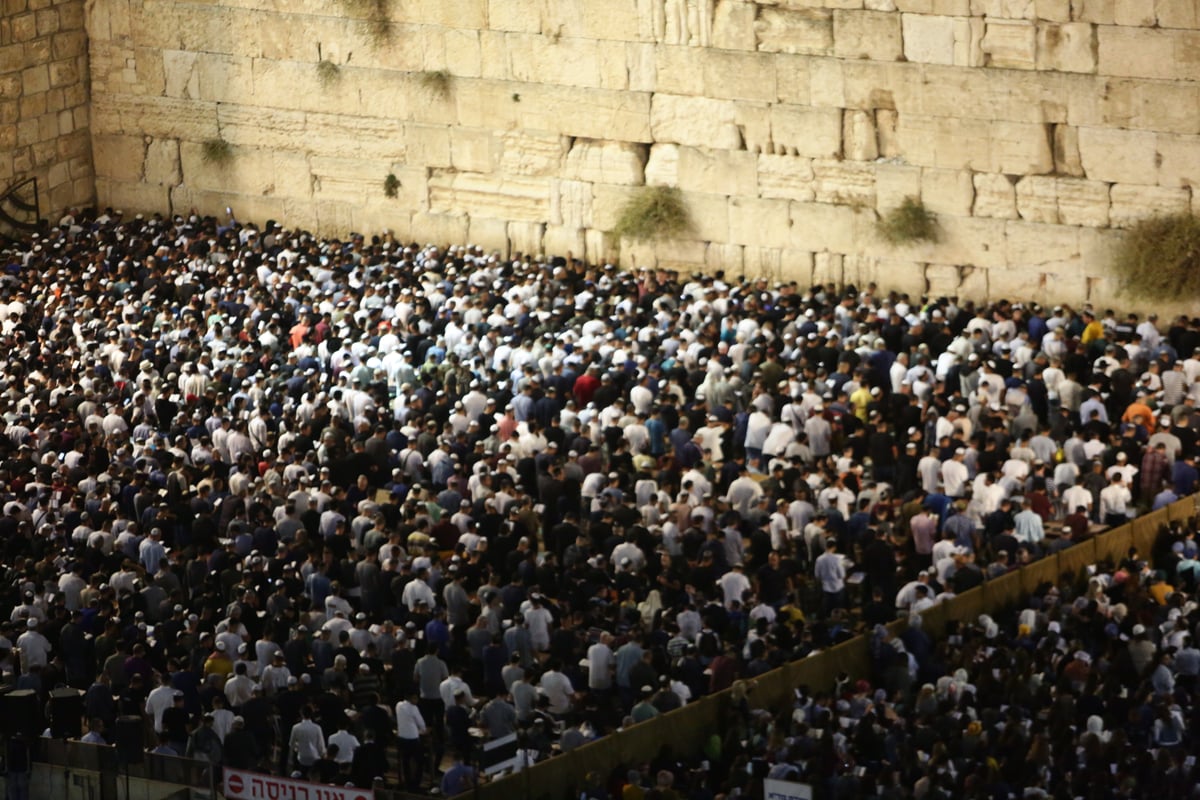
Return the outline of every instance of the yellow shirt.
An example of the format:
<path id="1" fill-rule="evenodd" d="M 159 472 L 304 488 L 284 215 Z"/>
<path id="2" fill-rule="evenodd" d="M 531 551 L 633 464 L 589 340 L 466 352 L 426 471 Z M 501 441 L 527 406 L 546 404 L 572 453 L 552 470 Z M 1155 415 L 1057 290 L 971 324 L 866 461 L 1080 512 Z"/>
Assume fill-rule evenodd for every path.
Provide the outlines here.
<path id="1" fill-rule="evenodd" d="M 1102 325 L 1098 320 L 1094 320 L 1087 325 L 1081 335 L 1080 341 L 1082 345 L 1087 345 L 1096 340 L 1104 338 L 1104 330 Z"/>
<path id="2" fill-rule="evenodd" d="M 854 409 L 854 413 L 861 421 L 866 422 L 868 417 L 867 412 L 868 406 L 871 400 L 871 395 L 869 390 L 865 385 L 861 385 L 850 397 L 850 401 Z"/>

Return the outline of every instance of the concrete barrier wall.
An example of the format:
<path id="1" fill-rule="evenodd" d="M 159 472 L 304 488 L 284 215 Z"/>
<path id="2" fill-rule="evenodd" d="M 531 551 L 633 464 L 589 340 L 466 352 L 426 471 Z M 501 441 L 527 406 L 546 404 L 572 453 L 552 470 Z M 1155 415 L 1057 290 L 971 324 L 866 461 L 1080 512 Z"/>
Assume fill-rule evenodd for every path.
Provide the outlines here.
<path id="1" fill-rule="evenodd" d="M 1123 225 L 1152 212 L 1191 209 L 1200 166 L 1200 84 L 1196 79 L 1200 20 L 1192 0 L 402 0 L 91 0 L 88 14 L 94 105 L 92 118 L 99 198 L 127 209 L 220 211 L 231 202 L 247 217 L 280 219 L 326 233 L 387 228 L 416 239 L 471 241 L 484 247 L 623 260 L 808 281 L 877 282 L 913 292 L 1107 302 L 1116 296 L 1106 258 Z M 679 186 L 695 221 L 693 233 L 663 244 L 616 241 L 611 234 L 621 206 L 644 185 Z M 875 235 L 875 219 L 915 197 L 939 217 L 940 243 L 894 247 Z M 220 138 L 232 145 L 232 162 L 205 164 L 203 142 Z M 383 180 L 391 173 L 399 180 L 396 199 L 383 196 Z"/>

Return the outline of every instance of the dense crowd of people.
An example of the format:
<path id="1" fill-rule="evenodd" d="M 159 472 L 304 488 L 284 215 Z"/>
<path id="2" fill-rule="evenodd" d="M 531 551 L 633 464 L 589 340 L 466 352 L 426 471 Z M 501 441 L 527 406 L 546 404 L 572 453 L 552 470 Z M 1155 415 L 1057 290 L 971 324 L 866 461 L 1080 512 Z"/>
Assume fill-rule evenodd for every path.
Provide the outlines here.
<path id="1" fill-rule="evenodd" d="M 505 257 L 471 246 L 404 245 L 389 234 L 335 238 L 199 215 L 136 216 L 70 212 L 50 231 L 0 250 L 0 335 L 8 355 L 0 378 L 3 586 L 14 610 L 0 629 L 0 659 L 7 681 L 44 697 L 60 685 L 84 690 L 85 741 L 110 745 L 118 717 L 142 716 L 152 752 L 336 783 L 461 793 L 476 779 L 481 743 L 519 733 L 522 751 L 540 759 L 651 718 L 898 617 L 909 618 L 988 579 L 1196 490 L 1200 321 L 1001 301 L 989 305 L 844 287 L 583 264 L 571 258 Z M 803 699 L 790 721 L 744 710 L 738 748 L 716 741 L 704 775 L 673 763 L 593 782 L 591 797 L 707 797 L 736 791 L 759 768 L 817 776 L 824 791 L 849 796 L 870 780 L 884 796 L 934 796 L 955 790 L 1057 793 L 1113 751 L 1149 753 L 1158 718 L 1189 720 L 1191 682 L 1177 670 L 1183 639 L 1139 633 L 1125 623 L 1191 625 L 1196 551 L 1189 535 L 1162 581 L 1127 563 L 1068 607 L 1048 589 L 1018 628 L 963 632 L 934 647 L 914 623 L 901 642 L 879 642 L 876 683 Z M 1175 652 L 1171 692 L 1138 695 L 1148 661 L 1125 665 L 1116 633 Z M 1093 659 L 1082 683 L 1062 680 L 1063 646 Z M 1092 741 L 1063 708 L 1067 696 L 1106 725 Z"/>

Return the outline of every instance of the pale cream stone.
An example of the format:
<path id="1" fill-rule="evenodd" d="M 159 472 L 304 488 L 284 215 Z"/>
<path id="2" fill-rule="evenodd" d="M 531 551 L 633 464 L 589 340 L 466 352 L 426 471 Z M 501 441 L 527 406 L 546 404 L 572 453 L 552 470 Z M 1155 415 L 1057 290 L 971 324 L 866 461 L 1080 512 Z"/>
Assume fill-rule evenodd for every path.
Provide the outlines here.
<path id="1" fill-rule="evenodd" d="M 774 152 L 775 147 L 773 136 L 771 115 L 774 105 L 765 103 L 750 103 L 740 102 L 735 107 L 735 124 L 742 140 L 743 149 L 754 154 Z"/>
<path id="2" fill-rule="evenodd" d="M 731 198 L 728 205 L 729 213 L 729 241 L 737 244 L 755 246 L 770 246 L 787 240 L 790 234 L 791 225 L 789 201 L 780 199 Z"/>
<path id="3" fill-rule="evenodd" d="M 811 279 L 814 284 L 834 284 L 840 287 L 844 285 L 843 254 L 838 252 L 831 252 L 826 251 L 813 253 L 813 267 L 811 273 Z"/>
<path id="4" fill-rule="evenodd" d="M 810 86 L 809 93 L 812 106 L 826 106 L 840 108 L 845 107 L 845 80 L 843 70 L 843 61 L 835 59 L 812 59 L 809 63 Z"/>
<path id="5" fill-rule="evenodd" d="M 1194 75 L 1194 68 L 1180 57 L 1178 50 L 1181 43 L 1182 32 L 1173 30 L 1112 26 L 1101 26 L 1097 29 L 1098 45 L 1098 72 L 1103 75 L 1166 79 L 1187 79 L 1189 75 Z"/>
<path id="6" fill-rule="evenodd" d="M 809 57 L 781 53 L 773 55 L 773 62 L 776 68 L 776 82 L 777 98 L 780 102 L 806 105 L 810 104 L 810 65 L 813 61 Z"/>
<path id="7" fill-rule="evenodd" d="M 412 214 L 411 221 L 411 238 L 424 242 L 433 242 L 441 244 L 458 243 L 468 241 L 469 218 L 463 214 L 432 213 L 420 212 Z"/>
<path id="8" fill-rule="evenodd" d="M 1109 225 L 1110 186 L 1106 183 L 1069 178 L 1058 178 L 1056 188 L 1059 220 L 1062 224 L 1095 227 L 1105 227 Z"/>
<path id="9" fill-rule="evenodd" d="M 1054 178 L 1042 176 L 1026 176 L 1017 182 L 1016 189 L 1017 206 L 1021 219 L 1032 222 L 1056 224 L 1060 221 L 1057 200 L 1057 183 Z"/>
<path id="10" fill-rule="evenodd" d="M 1020 221 L 1008 221 L 1005 226 L 1005 238 L 1009 265 L 1016 270 L 1036 266 L 1042 267 L 1059 266 L 1079 260 L 1079 237 L 1077 228 L 1059 225 L 1051 225 Z"/>
<path id="11" fill-rule="evenodd" d="M 701 51 L 705 55 L 702 61 L 701 84 L 706 96 L 722 99 L 774 102 L 778 96 L 776 85 L 776 67 L 771 54 L 728 51 L 712 48 L 707 48 Z M 691 81 L 695 82 L 697 76 L 691 75 Z"/>
<path id="12" fill-rule="evenodd" d="M 905 56 L 908 61 L 917 63 L 950 64 L 955 63 L 955 30 L 958 20 L 951 17 L 934 16 L 925 14 L 903 14 L 902 19 L 902 26 Z"/>
<path id="13" fill-rule="evenodd" d="M 1155 215 L 1190 211 L 1191 193 L 1189 189 L 1119 183 L 1112 186 L 1111 191 L 1110 223 L 1114 227 L 1127 227 L 1137 221 Z"/>
<path id="14" fill-rule="evenodd" d="M 873 161 L 879 156 L 877 132 L 875 126 L 875 116 L 873 112 L 858 110 L 846 110 L 843 116 L 843 154 L 845 158 L 857 161 Z"/>
<path id="15" fill-rule="evenodd" d="M 1010 19 L 1033 19 L 1036 13 L 1036 5 L 1035 0 L 971 0 L 971 14 L 978 16 L 994 17 Z"/>
<path id="16" fill-rule="evenodd" d="M 754 25 L 758 7 L 755 4 L 738 0 L 721 0 L 717 5 L 713 25 L 713 42 L 716 47 L 729 50 L 745 50 L 752 51 L 758 48 Z"/>
<path id="17" fill-rule="evenodd" d="M 757 39 L 757 49 L 761 52 L 795 53 L 820 55 L 831 53 L 834 46 L 833 16 L 830 11 L 821 9 L 786 10 L 777 8 L 763 7 L 760 11 L 754 26 Z"/>
<path id="18" fill-rule="evenodd" d="M 463 214 L 530 222 L 547 219 L 549 213 L 549 183 L 546 179 L 511 176 L 482 175 L 473 173 L 454 173 L 431 176 L 428 182 L 430 211 L 436 214 Z"/>
<path id="19" fill-rule="evenodd" d="M 1037 65 L 1039 70 L 1054 70 L 1066 72 L 1095 73 L 1097 66 L 1097 45 L 1095 37 L 1095 27 L 1086 23 L 1043 23 L 1038 25 L 1037 36 Z"/>
<path id="20" fill-rule="evenodd" d="M 157 139 L 152 141 L 147 145 L 144 166 L 144 179 L 147 183 L 174 184 L 182 180 L 178 141 L 170 139 Z M 307 182 L 307 164 L 304 168 L 304 177 Z"/>
<path id="21" fill-rule="evenodd" d="M 551 204 L 549 220 L 550 224 L 574 228 L 588 228 L 593 226 L 593 208 L 594 186 L 591 182 L 572 180 L 560 180 L 554 182 L 551 195 Z"/>
<path id="22" fill-rule="evenodd" d="M 743 253 L 745 248 L 741 245 L 733 244 L 710 243 L 706 246 L 704 259 L 705 267 L 709 274 L 714 274 L 721 271 L 725 272 L 727 277 L 740 276 L 744 271 Z"/>
<path id="23" fill-rule="evenodd" d="M 835 10 L 834 15 L 834 52 L 841 58 L 868 58 L 879 61 L 896 61 L 903 55 L 901 20 L 896 13 L 869 11 Z"/>
<path id="24" fill-rule="evenodd" d="M 1158 25 L 1169 28 L 1200 29 L 1200 10 L 1194 0 L 1156 0 L 1155 8 Z"/>
<path id="25" fill-rule="evenodd" d="M 97 135 L 93 137 L 94 143 L 95 165 L 97 173 L 114 181 L 132 183 L 142 180 L 146 146 L 142 136 L 134 135 Z"/>
<path id="26" fill-rule="evenodd" d="M 655 93 L 650 110 L 650 130 L 654 140 L 660 142 L 673 142 L 677 144 L 728 149 L 741 149 L 742 138 L 737 128 L 734 102 Z"/>
<path id="27" fill-rule="evenodd" d="M 785 153 L 817 158 L 838 156 L 841 152 L 842 112 L 837 109 L 820 109 L 795 106 L 773 106 L 771 110 L 771 136 L 777 153 Z"/>
<path id="28" fill-rule="evenodd" d="M 603 231 L 610 232 L 616 227 L 622 211 L 626 204 L 636 198 L 639 189 L 636 187 L 595 184 L 593 188 L 592 221 L 591 227 Z"/>
<path id="29" fill-rule="evenodd" d="M 1157 138 L 1157 151 L 1161 157 L 1161 164 L 1158 170 L 1157 184 L 1170 187 L 1179 186 L 1195 188 L 1200 187 L 1200 136 L 1189 136 L 1160 134 Z"/>
<path id="30" fill-rule="evenodd" d="M 842 204 L 858 208 L 875 208 L 875 185 L 873 165 L 845 161 L 814 159 L 813 164 L 815 198 L 818 202 Z"/>
<path id="31" fill-rule="evenodd" d="M 973 178 L 975 197 L 973 207 L 973 215 L 980 218 L 1016 219 L 1018 215 L 1016 204 L 1015 188 L 1007 176 L 993 173 L 974 173 Z"/>
<path id="32" fill-rule="evenodd" d="M 1156 153 L 1156 136 L 1150 132 L 1081 127 L 1078 131 L 1080 157 L 1087 179 L 1118 183 L 1147 183 L 1157 174 Z"/>
<path id="33" fill-rule="evenodd" d="M 679 151 L 679 187 L 686 192 L 692 192 L 730 196 L 754 197 L 758 194 L 757 181 L 757 155 L 742 151 L 715 150 L 704 148 L 681 147 Z"/>
<path id="34" fill-rule="evenodd" d="M 953 170 L 926 168 L 921 171 L 921 199 L 926 209 L 937 215 L 970 216 L 972 212 L 974 196 L 973 174 L 966 170 Z"/>
<path id="35" fill-rule="evenodd" d="M 1118 26 L 1149 27 L 1156 25 L 1155 3 L 1141 0 L 1115 0 L 1114 7 L 1114 21 Z"/>
<path id="36" fill-rule="evenodd" d="M 509 221 L 508 226 L 508 232 L 509 247 L 514 253 L 519 252 L 523 253 L 538 254 L 542 253 L 542 241 L 546 227 L 543 222 L 533 221 Z"/>
<path id="37" fill-rule="evenodd" d="M 507 131 L 500 136 L 501 153 L 500 162 L 500 172 L 506 175 L 548 177 L 559 174 L 563 166 L 568 150 L 569 138 L 561 135 L 534 133 L 526 131 Z"/>
<path id="38" fill-rule="evenodd" d="M 499 251 L 505 254 L 510 253 L 510 244 L 508 234 L 508 224 L 504 220 L 488 219 L 473 216 L 469 218 L 467 238 L 470 242 L 483 248 L 487 251 Z"/>
<path id="39" fill-rule="evenodd" d="M 1035 0 L 1035 14 L 1038 19 L 1054 22 L 1067 22 L 1071 20 L 1071 0 Z"/>
<path id="40" fill-rule="evenodd" d="M 875 167 L 876 210 L 885 211 L 900 206 L 906 198 L 921 199 L 922 167 L 883 163 L 877 163 Z"/>
<path id="41" fill-rule="evenodd" d="M 652 145 L 645 169 L 645 181 L 647 185 L 678 186 L 679 176 L 679 146 L 675 144 L 656 143 Z"/>
<path id="42" fill-rule="evenodd" d="M 491 172 L 496 168 L 498 152 L 498 147 L 491 131 L 457 127 L 448 131 L 449 139 L 450 165 L 459 170 L 468 172 L 487 173 Z"/>
<path id="43" fill-rule="evenodd" d="M 866 242 L 869 229 L 864 220 L 867 216 L 846 205 L 836 205 L 825 203 L 814 203 L 792 202 L 790 209 L 791 224 L 789 246 L 795 249 L 814 252 L 831 251 L 840 253 L 857 252 Z"/>
<path id="44" fill-rule="evenodd" d="M 1032 22 L 1020 20 L 995 19 L 988 17 L 981 47 L 986 57 L 986 64 L 992 67 L 1021 69 L 1034 69 L 1036 65 L 1036 29 Z"/>
<path id="45" fill-rule="evenodd" d="M 1077 128 L 1067 125 L 1057 125 L 1054 130 L 1053 147 L 1055 170 L 1056 174 L 1082 177 L 1084 173 L 1079 151 L 1078 132 Z"/>
<path id="46" fill-rule="evenodd" d="M 542 11 L 545 4 L 540 0 L 488 0 L 488 24 L 493 30 L 533 33 L 540 33 L 542 26 Z"/>
<path id="47" fill-rule="evenodd" d="M 812 165 L 811 159 L 790 156 L 782 156 L 763 154 L 757 156 L 757 183 L 760 195 L 765 198 L 776 198 L 811 202 L 815 196 Z"/>
<path id="48" fill-rule="evenodd" d="M 562 172 L 565 177 L 574 180 L 614 184 L 639 185 L 645 182 L 645 148 L 626 142 L 580 139 L 575 141 L 567 155 Z"/>
<path id="49" fill-rule="evenodd" d="M 991 171 L 1015 174 L 1041 174 L 1053 171 L 1054 161 L 1051 145 L 1045 126 L 1021 123 L 996 122 L 991 125 Z"/>
<path id="50" fill-rule="evenodd" d="M 543 238 L 542 246 L 545 253 L 578 258 L 585 257 L 586 247 L 585 233 L 583 229 L 548 225 Z"/>

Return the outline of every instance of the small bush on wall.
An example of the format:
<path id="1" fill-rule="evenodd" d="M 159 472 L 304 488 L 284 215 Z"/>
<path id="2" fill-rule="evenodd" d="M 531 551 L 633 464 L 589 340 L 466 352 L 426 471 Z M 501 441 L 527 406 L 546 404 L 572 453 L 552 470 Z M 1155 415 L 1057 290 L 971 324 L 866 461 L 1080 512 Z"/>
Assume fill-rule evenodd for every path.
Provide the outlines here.
<path id="1" fill-rule="evenodd" d="M 643 188 L 624 205 L 613 232 L 616 237 L 643 240 L 678 237 L 691 231 L 693 227 L 690 213 L 679 190 L 673 187 L 655 186 Z"/>
<path id="2" fill-rule="evenodd" d="M 920 200 L 907 196 L 901 205 L 883 215 L 877 222 L 877 231 L 884 240 L 893 245 L 900 245 L 919 242 L 935 242 L 939 239 L 936 217 L 924 207 Z"/>
<path id="3" fill-rule="evenodd" d="M 233 150 L 231 144 L 222 138 L 219 137 L 207 140 L 202 145 L 202 159 L 206 164 L 221 165 L 228 163 L 233 159 Z"/>
<path id="4" fill-rule="evenodd" d="M 1200 293 L 1200 218 L 1186 212 L 1146 218 L 1128 228 L 1114 254 L 1113 268 L 1124 293 L 1149 300 L 1185 299 Z"/>

